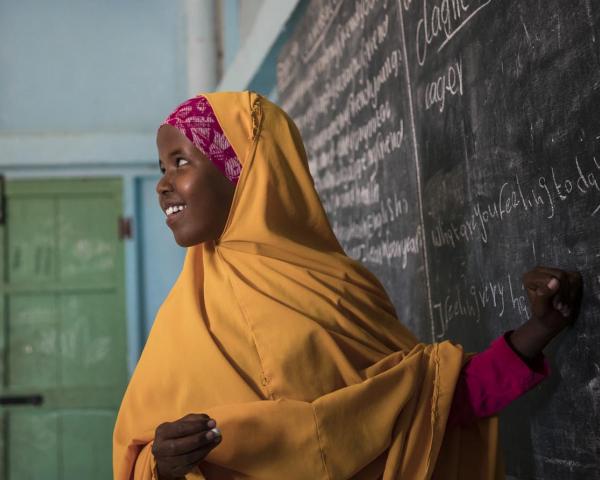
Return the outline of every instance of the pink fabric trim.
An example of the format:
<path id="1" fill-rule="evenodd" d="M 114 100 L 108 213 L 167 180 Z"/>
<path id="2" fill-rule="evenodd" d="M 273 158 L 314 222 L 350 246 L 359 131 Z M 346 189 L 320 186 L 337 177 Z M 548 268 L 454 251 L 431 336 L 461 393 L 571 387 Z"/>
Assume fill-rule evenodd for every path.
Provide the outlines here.
<path id="1" fill-rule="evenodd" d="M 235 185 L 239 179 L 242 166 L 220 125 L 208 100 L 201 95 L 187 100 L 178 106 L 164 121 L 161 125 L 168 124 L 173 126 L 185 135 L 225 176 L 229 180 Z"/>
<path id="2" fill-rule="evenodd" d="M 473 356 L 463 368 L 456 388 L 448 421 L 448 425 L 465 425 L 471 423 L 477 419 L 495 415 L 512 402 L 532 388 L 548 376 L 550 370 L 548 362 L 542 355 L 531 363 L 531 367 L 516 354 L 503 336 L 498 338 L 484 351 Z"/>

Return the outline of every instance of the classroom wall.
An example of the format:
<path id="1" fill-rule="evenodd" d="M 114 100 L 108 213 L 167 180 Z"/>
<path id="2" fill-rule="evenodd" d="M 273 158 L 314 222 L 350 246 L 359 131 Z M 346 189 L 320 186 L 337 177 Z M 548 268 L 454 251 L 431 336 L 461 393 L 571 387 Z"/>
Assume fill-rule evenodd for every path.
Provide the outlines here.
<path id="1" fill-rule="evenodd" d="M 212 19 L 197 15 L 213 3 L 206 0 L 115 0 L 91 1 L 0 0 L 0 172 L 8 179 L 66 177 L 119 177 L 123 180 L 124 213 L 133 220 L 134 238 L 125 242 L 129 369 L 134 367 L 157 308 L 157 299 L 164 298 L 180 269 L 184 252 L 171 240 L 152 188 L 158 176 L 155 131 L 157 126 L 173 107 L 186 98 L 189 90 L 213 87 L 216 78 L 206 74 L 208 69 L 214 70 L 209 54 L 214 55 L 214 36 L 203 23 Z M 201 73 L 190 68 L 191 64 L 204 66 Z M 190 23 L 195 17 L 201 24 L 200 29 Z M 144 271 L 150 274 L 149 278 L 139 278 Z"/>
<path id="2" fill-rule="evenodd" d="M 221 63 L 219 67 L 219 75 L 222 75 L 223 70 L 227 69 L 230 65 L 235 55 L 240 47 L 240 39 L 239 24 L 240 20 L 239 11 L 239 4 L 240 0 L 219 0 L 217 3 L 217 12 L 219 19 L 219 26 L 217 33 L 221 58 Z"/>
<path id="3" fill-rule="evenodd" d="M 263 22 L 270 20 L 261 18 L 258 15 L 260 8 L 264 2 L 264 0 L 238 0 L 239 16 L 239 34 L 241 43 L 243 44 L 252 32 L 257 21 Z"/>
<path id="4" fill-rule="evenodd" d="M 215 90 L 225 91 L 251 89 L 268 97 L 272 100 L 276 100 L 276 60 L 279 50 L 289 35 L 292 26 L 302 12 L 302 3 L 298 0 L 254 0 L 250 1 L 228 0 L 220 0 L 223 23 L 223 73 Z"/>
<path id="5" fill-rule="evenodd" d="M 20 135 L 44 132 L 96 133 L 100 131 L 115 133 L 151 132 L 163 115 L 180 97 L 180 93 L 185 87 L 185 77 L 180 74 L 185 68 L 185 50 L 179 47 L 184 43 L 180 2 L 103 0 L 57 1 L 24 0 L 17 2 L 3 0 L 0 5 L 0 53 L 3 67 L 0 71 L 0 131 L 4 134 Z"/>

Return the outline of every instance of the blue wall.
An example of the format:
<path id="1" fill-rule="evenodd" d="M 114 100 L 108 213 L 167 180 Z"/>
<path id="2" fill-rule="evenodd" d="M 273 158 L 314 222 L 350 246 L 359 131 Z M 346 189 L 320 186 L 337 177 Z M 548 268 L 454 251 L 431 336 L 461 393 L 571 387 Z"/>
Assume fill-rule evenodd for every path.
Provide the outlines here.
<path id="1" fill-rule="evenodd" d="M 1 0 L 0 7 L 0 133 L 63 132 L 152 132 L 161 118 L 180 99 L 185 88 L 185 60 L 183 15 L 178 1 L 150 0 L 141 1 L 129 0 L 23 0 L 15 1 Z"/>
<path id="2" fill-rule="evenodd" d="M 156 200 L 154 185 L 158 174 L 155 132 L 162 119 L 186 97 L 187 82 L 185 16 L 183 0 L 18 0 L 0 0 L 0 170 L 8 179 L 99 176 L 122 177 L 124 187 L 124 213 L 133 219 L 135 237 L 125 243 L 129 370 L 133 369 L 157 309 L 180 270 L 184 252 L 172 239 Z"/>
<path id="3" fill-rule="evenodd" d="M 240 7 L 240 0 L 222 0 L 221 5 L 222 10 L 221 17 L 221 30 L 223 41 L 223 68 L 227 69 L 232 62 L 240 47 L 240 33 L 239 29 L 240 25 L 239 11 Z"/>

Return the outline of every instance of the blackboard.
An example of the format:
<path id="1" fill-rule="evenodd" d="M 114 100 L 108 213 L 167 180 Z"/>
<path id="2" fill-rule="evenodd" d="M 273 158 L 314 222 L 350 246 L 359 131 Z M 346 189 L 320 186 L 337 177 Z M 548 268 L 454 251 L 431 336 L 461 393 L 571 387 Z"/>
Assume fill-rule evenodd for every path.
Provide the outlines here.
<path id="1" fill-rule="evenodd" d="M 502 2 L 498 0 L 314 0 L 306 3 L 304 12 L 280 53 L 277 67 L 278 103 L 292 116 L 302 133 L 315 183 L 335 231 L 348 254 L 361 260 L 381 279 L 395 305 L 400 319 L 426 342 L 449 338 L 471 351 L 482 350 L 492 339 L 526 321 L 529 313 L 520 275 L 538 263 L 582 271 L 585 287 L 583 310 L 576 324 L 561 335 L 548 350 L 553 372 L 551 378 L 510 406 L 503 415 L 502 434 L 508 474 L 518 479 L 600 479 L 600 4 L 591 0 L 535 0 Z"/>

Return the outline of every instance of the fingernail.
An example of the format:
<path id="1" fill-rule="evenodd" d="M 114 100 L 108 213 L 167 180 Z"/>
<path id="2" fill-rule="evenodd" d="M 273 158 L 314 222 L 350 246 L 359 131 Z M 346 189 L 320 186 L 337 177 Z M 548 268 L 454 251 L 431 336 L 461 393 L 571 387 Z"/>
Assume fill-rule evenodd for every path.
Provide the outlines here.
<path id="1" fill-rule="evenodd" d="M 552 290 L 556 290 L 557 289 L 559 285 L 559 281 L 555 278 L 553 278 L 548 282 L 547 287 Z"/>
<path id="2" fill-rule="evenodd" d="M 207 426 L 210 428 L 212 428 L 216 426 L 216 422 L 212 419 L 207 422 Z"/>
<path id="3" fill-rule="evenodd" d="M 215 436 L 214 432 L 212 430 L 208 432 L 207 432 L 205 436 L 206 439 L 208 440 L 212 440 Z"/>
<path id="4" fill-rule="evenodd" d="M 563 308 L 563 304 L 561 302 L 557 302 L 556 307 L 558 308 L 556 309 L 562 310 Z"/>
<path id="5" fill-rule="evenodd" d="M 569 317 L 570 315 L 570 309 L 568 307 L 564 307 L 566 308 L 561 312 L 564 317 Z"/>

